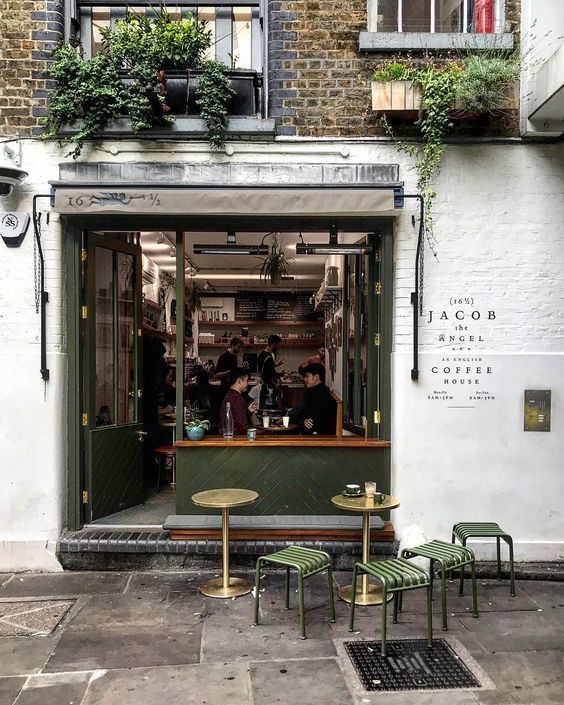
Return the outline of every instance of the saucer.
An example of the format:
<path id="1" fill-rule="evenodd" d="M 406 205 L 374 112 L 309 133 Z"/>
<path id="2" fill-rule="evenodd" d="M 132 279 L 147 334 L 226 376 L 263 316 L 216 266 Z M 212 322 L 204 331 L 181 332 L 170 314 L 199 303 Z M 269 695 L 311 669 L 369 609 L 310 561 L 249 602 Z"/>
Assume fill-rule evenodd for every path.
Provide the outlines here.
<path id="1" fill-rule="evenodd" d="M 362 497 L 366 496 L 364 492 L 354 493 L 346 493 L 348 492 L 342 490 L 341 495 L 348 498 L 358 497 Z"/>

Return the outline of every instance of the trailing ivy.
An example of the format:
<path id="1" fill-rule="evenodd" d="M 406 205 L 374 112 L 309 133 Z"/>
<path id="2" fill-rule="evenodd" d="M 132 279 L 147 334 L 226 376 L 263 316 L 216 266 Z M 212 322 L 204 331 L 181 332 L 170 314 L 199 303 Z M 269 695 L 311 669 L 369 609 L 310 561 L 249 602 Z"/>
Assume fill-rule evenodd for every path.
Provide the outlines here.
<path id="1" fill-rule="evenodd" d="M 54 52 L 55 61 L 49 73 L 56 80 L 57 85 L 50 95 L 48 116 L 42 120 L 46 128 L 43 138 L 57 138 L 66 143 L 75 142 L 75 148 L 69 153 L 75 158 L 79 156 L 85 140 L 96 136 L 105 128 L 109 121 L 126 113 L 127 92 L 121 82 L 115 65 L 107 55 L 100 54 L 87 61 L 82 58 L 79 48 L 67 44 L 59 47 Z M 64 125 L 75 127 L 79 120 L 80 124 L 77 132 L 70 137 L 61 140 L 60 134 Z"/>
<path id="2" fill-rule="evenodd" d="M 445 138 L 452 125 L 450 114 L 456 106 L 462 112 L 487 112 L 499 105 L 508 86 L 515 81 L 519 73 L 519 62 L 500 56 L 471 56 L 461 61 L 447 61 L 437 66 L 432 61 L 420 67 L 413 66 L 410 61 L 402 62 L 396 61 L 380 67 L 374 72 L 373 79 L 377 81 L 412 81 L 421 87 L 422 94 L 419 118 L 416 124 L 423 138 L 423 146 L 412 145 L 396 139 L 385 115 L 382 121 L 387 133 L 395 140 L 399 150 L 407 153 L 416 159 L 417 187 L 424 200 L 425 228 L 428 241 L 434 254 L 434 244 L 432 206 L 436 194 L 431 185 L 433 178 L 438 174 L 445 151 Z"/>
<path id="3" fill-rule="evenodd" d="M 216 148 L 223 147 L 224 137 L 228 111 L 227 106 L 230 99 L 235 93 L 233 89 L 224 64 L 217 61 L 208 61 L 203 66 L 203 72 L 199 79 L 196 89 L 196 102 L 205 121 L 208 129 L 207 137 L 211 145 Z"/>

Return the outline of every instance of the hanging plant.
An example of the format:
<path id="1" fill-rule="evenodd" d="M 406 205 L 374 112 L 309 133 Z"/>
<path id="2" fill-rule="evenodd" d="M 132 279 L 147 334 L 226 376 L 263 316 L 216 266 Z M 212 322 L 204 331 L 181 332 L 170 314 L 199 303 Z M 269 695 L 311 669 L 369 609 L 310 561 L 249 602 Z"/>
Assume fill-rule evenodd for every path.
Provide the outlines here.
<path id="1" fill-rule="evenodd" d="M 273 286 L 280 286 L 283 277 L 289 274 L 291 264 L 295 259 L 287 256 L 282 246 L 279 242 L 277 233 L 273 233 L 273 238 L 269 254 L 263 260 L 259 270 L 261 279 L 265 281 L 269 279 Z"/>

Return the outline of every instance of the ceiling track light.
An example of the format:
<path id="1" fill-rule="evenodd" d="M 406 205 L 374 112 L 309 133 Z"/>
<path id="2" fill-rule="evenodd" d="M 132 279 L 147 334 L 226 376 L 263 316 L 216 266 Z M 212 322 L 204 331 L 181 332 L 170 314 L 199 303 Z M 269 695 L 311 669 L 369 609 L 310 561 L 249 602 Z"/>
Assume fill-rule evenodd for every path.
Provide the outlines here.
<path id="1" fill-rule="evenodd" d="M 200 254 L 207 255 L 241 255 L 264 256 L 269 255 L 269 248 L 265 245 L 231 245 L 195 244 L 193 246 L 193 251 L 194 255 Z"/>
<path id="2" fill-rule="evenodd" d="M 372 252 L 372 246 L 366 243 L 342 244 L 338 244 L 338 230 L 336 225 L 332 224 L 329 229 L 329 243 L 306 243 L 301 232 L 299 234 L 301 242 L 296 244 L 296 254 L 301 255 L 345 255 L 349 254 L 354 255 L 367 254 Z"/>

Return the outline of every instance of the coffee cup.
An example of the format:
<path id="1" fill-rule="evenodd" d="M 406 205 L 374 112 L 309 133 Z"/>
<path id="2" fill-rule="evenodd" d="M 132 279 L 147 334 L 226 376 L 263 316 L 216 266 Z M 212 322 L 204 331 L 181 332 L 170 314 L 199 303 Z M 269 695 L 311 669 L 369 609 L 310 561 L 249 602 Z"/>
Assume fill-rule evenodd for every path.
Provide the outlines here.
<path id="1" fill-rule="evenodd" d="M 347 484 L 345 487 L 345 492 L 352 495 L 355 494 L 360 494 L 361 490 L 360 485 L 356 484 Z"/>
<path id="2" fill-rule="evenodd" d="M 388 496 L 383 493 L 379 492 L 375 492 L 374 496 L 374 500 L 375 504 L 381 505 L 382 504 L 386 501 L 387 497 Z"/>
<path id="3" fill-rule="evenodd" d="M 282 416 L 282 422 L 284 427 L 287 428 L 289 427 L 290 417 L 286 415 Z"/>

